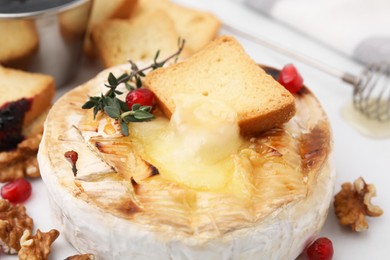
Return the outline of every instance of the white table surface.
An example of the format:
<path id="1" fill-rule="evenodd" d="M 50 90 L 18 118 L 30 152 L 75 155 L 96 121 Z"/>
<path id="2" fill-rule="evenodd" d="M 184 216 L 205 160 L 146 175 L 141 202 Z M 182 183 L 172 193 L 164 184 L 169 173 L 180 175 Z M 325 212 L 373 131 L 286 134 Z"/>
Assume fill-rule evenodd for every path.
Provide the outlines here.
<path id="1" fill-rule="evenodd" d="M 348 85 L 335 78 L 290 58 L 238 37 L 245 49 L 254 60 L 260 63 L 280 68 L 287 63 L 294 63 L 302 74 L 306 85 L 310 88 L 319 99 L 327 113 L 333 129 L 334 139 L 334 150 L 336 162 L 337 176 L 335 191 L 339 191 L 341 183 L 351 182 L 361 176 L 369 183 L 375 184 L 377 191 L 377 197 L 373 199 L 374 204 L 381 206 L 385 213 L 380 218 L 368 218 L 369 229 L 362 233 L 353 233 L 339 225 L 335 216 L 333 207 L 330 208 L 329 215 L 321 235 L 328 237 L 333 241 L 335 254 L 333 259 L 390 259 L 390 202 L 390 138 L 384 139 L 375 139 L 364 136 L 344 121 L 340 114 L 341 109 L 345 103 L 351 101 L 352 88 Z M 359 64 L 319 43 L 308 38 L 244 6 L 241 0 L 176 0 L 176 2 L 215 13 L 223 23 L 229 24 L 253 34 L 271 41 L 340 69 L 353 73 L 359 73 L 363 67 Z M 32 181 L 33 187 L 33 196 L 25 203 L 28 212 L 34 220 L 36 228 L 46 231 L 56 227 L 51 218 L 45 187 L 41 179 Z M 63 88 L 57 90 L 57 98 L 74 87 L 92 77 L 101 69 L 101 65 L 90 61 L 83 61 L 79 74 L 73 81 Z M 61 234 L 53 245 L 50 259 L 62 259 L 77 253 Z M 15 256 L 11 257 L 2 255 L 1 259 L 18 259 Z M 219 34 L 231 34 L 222 28 Z"/>

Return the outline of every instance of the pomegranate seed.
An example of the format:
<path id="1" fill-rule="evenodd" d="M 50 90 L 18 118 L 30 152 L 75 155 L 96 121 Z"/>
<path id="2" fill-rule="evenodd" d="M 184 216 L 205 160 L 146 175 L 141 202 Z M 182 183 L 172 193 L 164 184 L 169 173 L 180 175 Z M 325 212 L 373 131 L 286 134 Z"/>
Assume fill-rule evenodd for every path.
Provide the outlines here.
<path id="1" fill-rule="evenodd" d="M 78 153 L 72 150 L 73 151 L 69 151 L 65 152 L 64 157 L 65 155 L 65 157 L 72 165 L 76 164 L 76 163 L 78 159 Z"/>
<path id="2" fill-rule="evenodd" d="M 288 64 L 283 67 L 283 68 L 280 73 L 278 81 L 283 86 L 292 93 L 296 93 L 297 92 L 302 88 L 303 84 L 303 79 L 293 64 Z"/>
<path id="3" fill-rule="evenodd" d="M 78 153 L 72 150 L 70 151 L 65 152 L 64 157 L 65 155 L 65 157 L 70 163 L 72 167 L 72 169 L 74 176 L 77 176 L 77 170 L 76 163 L 78 159 Z"/>
<path id="4" fill-rule="evenodd" d="M 325 237 L 321 237 L 316 240 L 307 248 L 306 253 L 310 260 L 331 260 L 333 256 L 334 252 L 333 247 L 331 240 Z"/>
<path id="5" fill-rule="evenodd" d="M 139 104 L 142 106 L 150 106 L 154 109 L 156 102 L 154 93 L 148 89 L 142 88 L 131 91 L 127 94 L 126 99 L 126 103 L 130 110 L 134 104 Z"/>
<path id="6" fill-rule="evenodd" d="M 1 189 L 1 195 L 3 198 L 8 200 L 12 203 L 20 203 L 25 201 L 30 197 L 32 190 L 31 184 L 26 180 L 24 178 L 20 178 L 12 181 L 4 185 Z"/>

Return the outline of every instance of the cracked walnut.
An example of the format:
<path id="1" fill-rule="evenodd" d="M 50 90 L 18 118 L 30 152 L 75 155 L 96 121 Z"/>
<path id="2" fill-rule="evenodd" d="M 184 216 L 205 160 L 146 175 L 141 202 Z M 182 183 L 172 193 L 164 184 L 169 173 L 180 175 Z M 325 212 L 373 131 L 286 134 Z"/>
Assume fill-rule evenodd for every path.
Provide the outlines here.
<path id="1" fill-rule="evenodd" d="M 342 184 L 342 189 L 335 197 L 334 203 L 335 213 L 338 218 L 341 225 L 350 225 L 353 231 L 360 232 L 365 230 L 368 228 L 368 224 L 366 220 L 366 216 L 370 216 L 375 217 L 379 216 L 383 214 L 383 210 L 379 207 L 371 204 L 371 198 L 376 195 L 376 191 L 375 186 L 371 184 L 367 184 L 361 176 L 353 183 L 346 183 Z"/>
<path id="2" fill-rule="evenodd" d="M 0 244 L 4 252 L 8 254 L 15 254 L 19 251 L 20 247 L 20 239 L 25 230 L 31 231 L 33 227 L 33 220 L 26 214 L 26 210 L 24 206 L 20 205 L 12 205 L 8 200 L 0 199 Z"/>
<path id="3" fill-rule="evenodd" d="M 80 255 L 75 255 L 67 257 L 65 260 L 94 260 L 96 259 L 94 255 L 90 254 L 84 254 Z"/>
<path id="4" fill-rule="evenodd" d="M 51 245 L 56 239 L 59 235 L 59 232 L 57 230 L 53 229 L 48 232 L 42 232 L 38 229 L 35 236 L 31 236 L 31 230 L 26 230 L 23 234 L 22 238 L 20 240 L 21 249 L 20 249 L 18 254 L 19 260 L 44 260 L 48 259 L 51 249 L 50 250 Z"/>
<path id="5" fill-rule="evenodd" d="M 16 149 L 11 151 L 4 152 L 0 152 L 0 182 L 5 182 L 20 178 L 25 176 L 35 178 L 40 176 L 40 174 L 37 159 L 37 153 L 39 145 L 42 136 L 43 135 L 39 134 L 28 138 L 19 143 Z"/>

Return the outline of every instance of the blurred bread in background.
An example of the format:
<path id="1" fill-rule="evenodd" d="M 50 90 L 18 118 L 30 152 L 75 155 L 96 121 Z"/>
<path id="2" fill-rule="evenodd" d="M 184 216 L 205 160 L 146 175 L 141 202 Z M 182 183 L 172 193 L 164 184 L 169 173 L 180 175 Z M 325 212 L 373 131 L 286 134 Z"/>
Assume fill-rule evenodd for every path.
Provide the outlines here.
<path id="1" fill-rule="evenodd" d="M 168 0 L 139 0 L 137 5 L 131 18 L 144 15 L 157 9 L 162 10 L 167 13 L 172 20 L 179 35 L 186 40 L 186 44 L 189 50 L 193 53 L 197 52 L 215 38 L 221 24 L 217 17 L 210 13 L 182 6 L 174 3 Z"/>
<path id="2" fill-rule="evenodd" d="M 24 69 L 26 67 L 31 57 L 36 51 L 39 45 L 39 38 L 33 21 L 19 20 L 0 20 L 0 35 L 2 35 L 2 40 L 0 50 L 0 63 L 1 65 Z"/>
<path id="3" fill-rule="evenodd" d="M 120 18 L 125 19 L 129 17 L 132 13 L 136 5 L 137 0 L 94 0 L 92 11 L 89 23 L 87 36 L 85 41 L 84 50 L 87 55 L 93 58 L 96 54 L 94 47 L 91 43 L 90 34 L 93 27 L 101 23 L 110 19 Z"/>
<path id="4" fill-rule="evenodd" d="M 87 30 L 88 21 L 89 17 L 85 15 L 89 12 L 90 5 L 83 5 L 78 8 L 70 9 L 63 12 L 59 14 L 60 33 L 65 39 L 69 40 L 80 39 L 83 41 Z"/>
<path id="5" fill-rule="evenodd" d="M 42 135 L 44 122 L 55 92 L 54 79 L 50 76 L 42 74 L 26 72 L 20 70 L 5 68 L 0 66 L 0 182 L 4 182 L 25 176 L 32 177 L 39 177 L 40 175 L 36 156 Z"/>
<path id="6" fill-rule="evenodd" d="M 54 79 L 50 76 L 37 73 L 32 73 L 0 66 L 0 112 L 5 105 L 11 102 L 15 102 L 21 99 L 27 99 L 32 104 L 24 116 L 24 121 L 23 125 L 25 126 L 29 124 L 38 117 L 40 116 L 40 114 L 51 106 L 51 102 L 55 92 Z"/>
<path id="7" fill-rule="evenodd" d="M 174 52 L 178 49 L 178 38 L 185 39 L 186 42 L 182 57 L 190 56 L 201 49 L 216 37 L 220 26 L 220 22 L 217 17 L 210 13 L 178 5 L 167 0 L 138 0 L 131 10 L 127 12 L 131 17 L 127 19 L 107 19 L 97 24 L 92 23 L 90 42 L 95 48 L 104 65 L 107 67 L 127 62 L 129 59 L 134 60 L 148 60 L 153 59 L 158 49 L 161 51 L 160 57 L 164 57 Z"/>
<path id="8" fill-rule="evenodd" d="M 109 20 L 94 27 L 92 31 L 92 39 L 102 60 L 104 65 L 108 67 L 128 62 L 129 59 L 136 60 L 150 60 L 155 57 L 156 52 L 160 50 L 160 57 L 165 57 L 175 52 L 178 48 L 178 44 L 179 34 L 175 31 L 175 26 L 173 22 L 166 13 L 160 10 L 157 10 L 130 20 L 123 20 L 117 19 Z M 184 49 L 183 56 L 186 52 Z"/>

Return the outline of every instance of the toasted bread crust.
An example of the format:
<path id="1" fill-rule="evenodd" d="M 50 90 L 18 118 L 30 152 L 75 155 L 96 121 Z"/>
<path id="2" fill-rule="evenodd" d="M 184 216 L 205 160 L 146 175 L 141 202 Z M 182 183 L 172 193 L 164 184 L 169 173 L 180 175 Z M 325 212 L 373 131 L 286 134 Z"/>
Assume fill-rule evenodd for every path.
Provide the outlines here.
<path id="1" fill-rule="evenodd" d="M 175 109 L 173 96 L 178 93 L 209 96 L 225 102 L 236 110 L 242 135 L 253 135 L 287 122 L 295 113 L 294 97 L 282 86 L 257 65 L 245 52 L 238 42 L 233 37 L 222 36 L 206 46 L 203 50 L 184 61 L 170 66 L 156 70 L 147 75 L 144 84 L 156 94 L 158 103 L 165 114 L 170 117 Z"/>
<path id="2" fill-rule="evenodd" d="M 257 115 L 256 117 L 247 118 L 239 121 L 239 125 L 241 130 L 241 134 L 246 136 L 249 135 L 253 135 L 257 133 L 265 131 L 281 125 L 284 123 L 289 121 L 295 114 L 296 110 L 295 103 L 288 103 L 282 107 L 277 110 L 270 111 L 269 113 Z"/>
<path id="3" fill-rule="evenodd" d="M 54 80 L 51 76 L 37 73 L 31 73 L 14 69 L 5 68 L 0 66 L 0 102 L 0 106 L 5 103 L 15 101 L 24 98 L 32 100 L 30 110 L 26 114 L 24 120 L 24 126 L 29 124 L 51 106 L 51 102 L 54 96 L 55 91 Z"/>
<path id="4" fill-rule="evenodd" d="M 54 81 L 48 81 L 42 91 L 38 93 L 34 96 L 32 106 L 30 110 L 26 115 L 25 120 L 25 125 L 32 123 L 32 121 L 36 119 L 46 110 L 51 106 L 51 103 L 55 93 Z"/>

